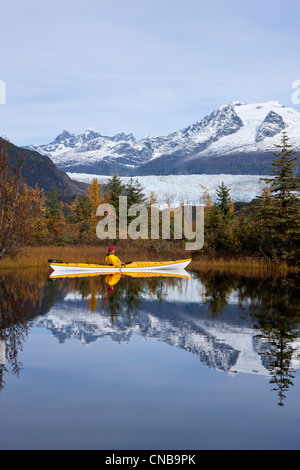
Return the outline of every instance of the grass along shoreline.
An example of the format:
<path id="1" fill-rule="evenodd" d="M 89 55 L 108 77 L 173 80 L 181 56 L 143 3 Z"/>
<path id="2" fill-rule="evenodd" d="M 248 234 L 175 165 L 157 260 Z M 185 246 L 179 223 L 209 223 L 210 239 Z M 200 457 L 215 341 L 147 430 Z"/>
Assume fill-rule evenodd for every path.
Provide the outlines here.
<path id="1" fill-rule="evenodd" d="M 269 273 L 274 272 L 284 274 L 300 271 L 300 267 L 289 266 L 284 262 L 275 264 L 262 259 L 247 257 L 214 257 L 198 254 L 196 255 L 179 247 L 169 247 L 160 251 L 154 250 L 141 244 L 135 244 L 131 246 L 126 245 L 122 246 L 122 243 L 118 243 L 116 253 L 125 263 L 133 260 L 142 261 L 166 261 L 172 259 L 182 259 L 193 258 L 187 269 L 189 271 L 218 271 L 244 274 L 242 273 Z M 48 259 L 58 259 L 67 262 L 76 262 L 105 264 L 104 260 L 107 253 L 107 246 L 94 246 L 72 245 L 70 246 L 50 246 L 26 247 L 17 255 L 4 257 L 0 259 L 0 270 L 37 268 L 44 269 L 49 268 Z"/>

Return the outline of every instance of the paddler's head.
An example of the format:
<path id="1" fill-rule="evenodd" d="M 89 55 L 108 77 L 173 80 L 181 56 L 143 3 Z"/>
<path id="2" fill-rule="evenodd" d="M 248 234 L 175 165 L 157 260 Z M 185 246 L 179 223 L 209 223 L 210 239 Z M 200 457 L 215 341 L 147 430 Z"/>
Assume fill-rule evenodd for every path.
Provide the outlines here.
<path id="1" fill-rule="evenodd" d="M 114 253 L 116 249 L 114 246 L 110 246 L 108 250 L 109 254 L 114 254 Z"/>

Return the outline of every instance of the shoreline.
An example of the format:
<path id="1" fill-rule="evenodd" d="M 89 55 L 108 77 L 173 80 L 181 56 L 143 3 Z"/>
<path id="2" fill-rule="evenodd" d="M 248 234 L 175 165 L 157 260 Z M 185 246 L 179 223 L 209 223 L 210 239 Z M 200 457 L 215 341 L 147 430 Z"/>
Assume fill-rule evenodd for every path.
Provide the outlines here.
<path id="1" fill-rule="evenodd" d="M 289 266 L 284 262 L 277 264 L 269 262 L 261 258 L 254 258 L 242 256 L 236 257 L 227 257 L 223 256 L 213 257 L 203 254 L 199 254 L 195 255 L 181 248 L 175 247 L 167 247 L 166 249 L 158 251 L 138 244 L 130 247 L 117 243 L 117 254 L 125 263 L 133 260 L 142 261 L 147 260 L 151 261 L 158 260 L 165 261 L 171 259 L 180 259 L 193 258 L 186 271 L 199 272 L 203 271 L 218 272 L 229 272 L 232 274 L 285 274 L 298 273 L 300 268 L 296 266 Z M 27 247 L 16 255 L 4 257 L 0 259 L 0 271 L 5 270 L 36 268 L 44 269 L 49 268 L 48 259 L 61 259 L 62 261 L 104 264 L 104 260 L 107 252 L 107 246 L 99 246 L 69 245 L 67 246 L 49 246 Z"/>

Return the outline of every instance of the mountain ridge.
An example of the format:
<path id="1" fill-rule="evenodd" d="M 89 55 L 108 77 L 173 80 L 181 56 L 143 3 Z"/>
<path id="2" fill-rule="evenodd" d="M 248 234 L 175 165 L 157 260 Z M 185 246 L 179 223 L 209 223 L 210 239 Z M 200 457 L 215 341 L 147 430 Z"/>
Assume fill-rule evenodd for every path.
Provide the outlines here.
<path id="1" fill-rule="evenodd" d="M 3 141 L 7 142 L 8 150 L 8 155 L 11 159 L 11 166 L 14 167 L 20 157 L 22 164 L 22 175 L 29 187 L 34 188 L 36 184 L 48 194 L 54 186 L 60 195 L 71 197 L 84 193 L 88 185 L 85 183 L 73 180 L 63 171 L 57 168 L 51 159 L 47 156 L 39 154 L 38 152 L 22 148 L 15 145 L 5 139 L 0 138 L 0 146 Z"/>
<path id="2" fill-rule="evenodd" d="M 275 145 L 280 144 L 282 131 L 286 131 L 294 150 L 300 153 L 300 112 L 292 108 L 287 108 L 275 100 L 264 103 L 245 104 L 234 100 L 229 104 L 221 106 L 199 121 L 171 134 L 155 137 L 149 136 L 137 141 L 132 134 L 119 133 L 109 138 L 90 128 L 77 136 L 65 130 L 51 143 L 38 146 L 33 145 L 25 147 L 48 155 L 59 168 L 66 172 L 111 175 L 116 171 L 120 176 L 134 176 L 166 174 L 270 174 L 271 163 L 274 158 Z"/>

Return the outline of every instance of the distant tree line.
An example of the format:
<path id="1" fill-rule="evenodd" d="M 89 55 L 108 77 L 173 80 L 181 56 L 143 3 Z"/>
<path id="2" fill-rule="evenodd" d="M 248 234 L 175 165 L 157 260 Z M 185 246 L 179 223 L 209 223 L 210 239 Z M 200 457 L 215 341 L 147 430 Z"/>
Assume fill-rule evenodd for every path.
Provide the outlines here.
<path id="1" fill-rule="evenodd" d="M 300 221 L 299 178 L 296 174 L 297 160 L 289 143 L 287 135 L 283 133 L 281 144 L 277 146 L 272 165 L 272 174 L 270 178 L 264 178 L 265 185 L 262 191 L 251 204 L 244 204 L 237 211 L 231 198 L 229 189 L 222 183 L 218 188 L 214 200 L 206 190 L 199 198 L 199 202 L 204 203 L 205 221 L 205 242 L 201 252 L 213 256 L 245 256 L 262 257 L 272 262 L 285 261 L 290 264 L 299 264 L 300 245 Z M 48 196 L 37 186 L 33 189 L 28 188 L 21 175 L 22 161 L 12 168 L 5 141 L 1 141 L 0 158 L 0 257 L 15 253 L 24 245 L 36 245 L 55 244 L 59 245 L 80 244 L 100 244 L 95 231 L 99 219 L 95 212 L 100 203 L 109 203 L 114 206 L 118 217 L 119 195 L 126 195 L 128 207 L 135 203 L 151 204 L 156 202 L 156 195 L 152 193 L 147 200 L 142 186 L 138 180 L 131 178 L 126 185 L 116 173 L 110 178 L 104 188 L 95 178 L 90 184 L 86 193 L 78 196 L 70 203 L 63 202 L 54 187 Z M 179 245 L 182 240 L 175 240 Z"/>

